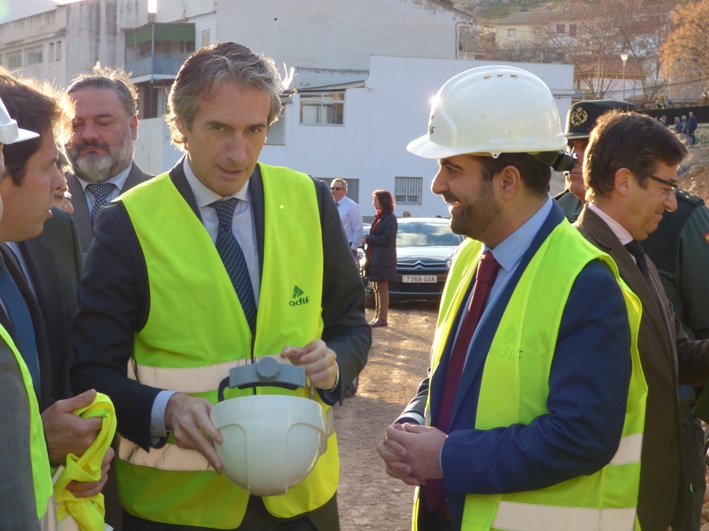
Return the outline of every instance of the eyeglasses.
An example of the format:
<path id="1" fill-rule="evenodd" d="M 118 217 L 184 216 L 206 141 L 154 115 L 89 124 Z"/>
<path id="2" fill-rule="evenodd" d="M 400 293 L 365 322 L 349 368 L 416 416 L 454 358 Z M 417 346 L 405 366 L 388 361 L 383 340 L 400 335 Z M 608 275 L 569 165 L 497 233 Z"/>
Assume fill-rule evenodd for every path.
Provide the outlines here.
<path id="1" fill-rule="evenodd" d="M 331 187 L 330 189 L 335 191 L 339 191 L 345 189 L 342 187 Z"/>
<path id="2" fill-rule="evenodd" d="M 669 189 L 665 190 L 668 199 L 674 198 L 679 187 L 677 184 L 661 178 L 651 175 L 647 177 L 669 187 Z"/>

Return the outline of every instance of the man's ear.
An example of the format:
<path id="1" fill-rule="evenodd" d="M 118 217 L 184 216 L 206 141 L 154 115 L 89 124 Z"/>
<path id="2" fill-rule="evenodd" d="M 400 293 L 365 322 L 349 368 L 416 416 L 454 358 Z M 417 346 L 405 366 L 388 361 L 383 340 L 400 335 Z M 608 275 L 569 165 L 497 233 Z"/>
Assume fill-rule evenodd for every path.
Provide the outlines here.
<path id="1" fill-rule="evenodd" d="M 623 196 L 628 196 L 632 188 L 633 183 L 638 184 L 633 173 L 629 169 L 625 168 L 621 168 L 616 171 L 614 178 L 614 184 L 616 191 Z"/>
<path id="2" fill-rule="evenodd" d="M 522 182 L 521 175 L 518 169 L 514 166 L 508 165 L 495 175 L 494 180 L 498 183 L 497 185 L 502 199 L 509 199 L 518 193 Z"/>

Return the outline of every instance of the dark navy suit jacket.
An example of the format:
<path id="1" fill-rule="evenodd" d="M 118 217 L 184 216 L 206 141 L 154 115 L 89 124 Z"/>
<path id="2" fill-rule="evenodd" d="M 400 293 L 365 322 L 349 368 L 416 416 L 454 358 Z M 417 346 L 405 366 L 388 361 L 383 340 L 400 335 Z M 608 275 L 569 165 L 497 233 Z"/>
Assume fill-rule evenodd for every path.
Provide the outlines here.
<path id="1" fill-rule="evenodd" d="M 94 226 L 95 238 L 87 259 L 79 286 L 80 309 L 74 325 L 74 343 L 77 360 L 71 371 L 72 386 L 77 393 L 93 387 L 110 396 L 116 407 L 119 432 L 147 450 L 151 446 L 150 425 L 151 406 L 159 390 L 125 378 L 127 363 L 132 353 L 134 334 L 144 327 L 150 307 L 146 265 L 138 240 L 125 208 L 120 201 L 104 207 Z M 314 180 L 320 208 L 324 256 L 323 289 L 323 311 L 324 329 L 322 338 L 336 354 L 340 372 L 340 384 L 334 392 L 322 397 L 331 404 L 341 399 L 344 392 L 365 364 L 371 340 L 371 331 L 364 316 L 364 290 L 338 214 L 336 205 L 326 184 Z M 258 167 L 249 181 L 260 262 L 262 266 L 264 229 L 263 186 Z M 170 172 L 173 183 L 199 219 L 199 211 L 180 162 Z"/>
<path id="2" fill-rule="evenodd" d="M 619 286 L 607 266 L 598 261 L 590 262 L 577 278 L 566 305 L 560 328 L 549 380 L 548 414 L 538 417 L 530 424 L 483 430 L 475 429 L 477 407 L 484 361 L 504 310 L 524 270 L 540 246 L 556 225 L 567 222 L 561 209 L 554 204 L 551 212 L 507 285 L 471 345 L 454 406 L 451 428 L 440 455 L 453 529 L 460 527 L 466 493 L 489 494 L 537 490 L 581 475 L 593 473 L 607 464 L 616 451 L 622 430 L 630 374 L 629 329 L 626 309 Z M 439 366 L 432 379 L 423 381 L 416 396 L 400 419 L 406 419 L 407 410 L 422 414 L 430 383 L 432 422 L 434 426 L 453 338 L 451 333 Z"/>

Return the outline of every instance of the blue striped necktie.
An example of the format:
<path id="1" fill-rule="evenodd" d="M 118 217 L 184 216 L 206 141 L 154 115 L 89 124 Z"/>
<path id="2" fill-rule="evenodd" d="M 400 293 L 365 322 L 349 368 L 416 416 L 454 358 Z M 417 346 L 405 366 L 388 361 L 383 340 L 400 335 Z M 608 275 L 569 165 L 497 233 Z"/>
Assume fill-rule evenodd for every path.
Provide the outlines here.
<path id="1" fill-rule="evenodd" d="M 208 206 L 214 208 L 218 216 L 219 224 L 216 247 L 236 292 L 250 328 L 253 332 L 255 328 L 257 310 L 252 284 L 243 252 L 233 233 L 233 218 L 238 199 L 230 198 L 231 199 L 216 201 Z"/>

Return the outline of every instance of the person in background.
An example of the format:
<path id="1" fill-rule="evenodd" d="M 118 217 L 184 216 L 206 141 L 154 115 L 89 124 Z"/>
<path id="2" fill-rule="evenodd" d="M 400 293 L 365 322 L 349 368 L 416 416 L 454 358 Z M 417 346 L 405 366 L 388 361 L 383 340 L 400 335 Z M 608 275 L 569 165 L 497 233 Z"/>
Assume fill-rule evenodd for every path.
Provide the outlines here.
<path id="1" fill-rule="evenodd" d="M 397 278 L 396 268 L 397 264 L 396 245 L 396 238 L 398 227 L 397 219 L 394 213 L 395 202 L 392 194 L 386 190 L 378 189 L 372 193 L 373 205 L 376 210 L 375 218 L 370 229 L 370 234 L 365 236 L 363 241 L 366 245 L 365 275 L 373 286 L 375 305 L 375 318 L 369 323 L 371 327 L 388 326 L 389 292 L 388 288 L 389 282 L 395 282 Z"/>
<path id="2" fill-rule="evenodd" d="M 709 300 L 709 280 L 704 273 L 704 265 L 709 259 L 709 244 L 705 238 L 709 230 L 709 211 L 702 200 L 679 189 L 676 195 L 678 208 L 674 211 L 666 211 L 656 231 L 652 232 L 642 244 L 645 251 L 656 265 L 660 274 L 665 292 L 690 339 L 709 339 L 709 308 L 705 308 Z M 686 490 L 684 518 L 684 526 L 674 526 L 674 531 L 698 531 L 705 490 L 704 435 L 700 420 L 692 414 L 695 402 L 694 390 L 689 386 L 679 386 L 682 430 L 681 434 Z M 576 191 L 573 197 L 580 197 L 575 204 L 564 194 L 555 197 L 571 222 L 576 221 L 584 204 L 582 200 L 586 195 L 586 186 L 583 180 L 583 168 L 586 150 L 592 130 L 601 115 L 614 110 L 633 111 L 634 106 L 625 102 L 605 100 L 581 102 L 573 105 L 567 115 L 565 132 L 571 152 L 577 157 L 577 164 L 570 173 L 570 179 Z"/>
<path id="3" fill-rule="evenodd" d="M 138 92 L 126 73 L 119 69 L 102 68 L 98 63 L 90 74 L 81 74 L 71 81 L 67 93 L 73 106 L 72 128 L 74 132 L 64 147 L 72 169 L 66 175 L 69 190 L 74 201 L 74 211 L 71 215 L 77 226 L 81 241 L 82 255 L 84 259 L 93 239 L 93 226 L 100 209 L 123 192 L 153 177 L 141 169 L 133 160 L 134 152 L 134 143 L 138 136 Z"/>
<path id="4" fill-rule="evenodd" d="M 663 213 L 677 210 L 677 171 L 688 150 L 676 135 L 650 117 L 637 113 L 615 111 L 601 116 L 592 132 L 585 155 L 584 174 L 588 200 L 576 224 L 581 234 L 601 250 L 613 257 L 623 279 L 642 302 L 642 315 L 639 330 L 638 348 L 648 389 L 646 406 L 647 412 L 642 449 L 640 487 L 638 499 L 638 517 L 643 531 L 666 531 L 669 525 L 678 530 L 691 511 L 689 479 L 685 477 L 679 384 L 702 386 L 709 375 L 709 341 L 690 341 L 674 313 L 654 264 L 646 255 L 641 245 L 663 220 Z"/>
<path id="5" fill-rule="evenodd" d="M 411 215 L 410 211 L 406 210 L 407 211 L 404 211 L 402 215 L 404 218 L 409 217 L 411 217 Z"/>
<path id="6" fill-rule="evenodd" d="M 702 199 L 683 190 L 676 190 L 677 210 L 665 212 L 656 230 L 641 243 L 643 248 L 658 270 L 663 287 L 675 313 L 689 339 L 709 339 L 709 277 L 706 273 L 706 266 L 709 262 L 709 210 Z M 704 432 L 700 419 L 695 416 L 694 407 L 697 402 L 696 395 L 701 389 L 682 384 L 679 388 L 680 417 L 682 428 L 682 455 L 685 474 L 684 479 L 685 501 L 684 524 L 673 523 L 673 531 L 698 531 L 701 525 L 701 516 L 706 488 L 706 471 L 704 445 Z M 709 416 L 705 412 L 704 416 L 709 421 Z"/>
<path id="7" fill-rule="evenodd" d="M 696 133 L 698 126 L 698 121 L 696 117 L 692 111 L 688 112 L 687 126 L 686 124 L 687 134 L 687 145 L 692 146 L 696 144 Z"/>
<path id="8" fill-rule="evenodd" d="M 223 465 L 214 445 L 224 440 L 210 417 L 220 383 L 234 366 L 252 364 L 268 355 L 303 368 L 311 388 L 277 389 L 276 393 L 316 399 L 325 411 L 338 402 L 366 362 L 372 334 L 364 315 L 364 289 L 328 185 L 296 170 L 263 164 L 258 160 L 270 127 L 281 113 L 283 84 L 272 60 L 231 41 L 201 48 L 189 56 L 180 69 L 168 97 L 168 120 L 174 142 L 185 154 L 172 169 L 131 190 L 103 209 L 96 221 L 94 239 L 79 287 L 80 308 L 75 320 L 74 341 L 77 360 L 72 369 L 72 382 L 77 392 L 94 386 L 114 400 L 118 421 L 117 483 L 123 509 L 123 528 L 138 531 L 208 529 L 336 531 L 339 527 L 337 500 L 339 465 L 336 433 L 329 435 L 327 447 L 306 479 L 283 494 L 259 497 L 221 475 Z M 272 392 L 269 386 L 258 393 Z"/>
<path id="9" fill-rule="evenodd" d="M 635 110 L 635 105 L 627 102 L 611 100 L 590 100 L 577 103 L 571 106 L 567 113 L 564 133 L 568 143 L 568 149 L 576 159 L 575 166 L 567 173 L 567 188 L 562 192 L 556 195 L 554 199 L 564 211 L 567 218 L 571 223 L 576 221 L 585 201 L 586 190 L 583 178 L 583 170 L 584 156 L 590 134 L 598 118 L 603 114 L 614 109 Z"/>
<path id="10" fill-rule="evenodd" d="M 644 413 L 645 387 L 637 355 L 635 330 L 639 315 L 638 298 L 621 283 L 613 260 L 585 241 L 548 194 L 552 166 L 557 170 L 570 162 L 555 97 L 540 78 L 517 67 L 492 65 L 465 71 L 447 81 L 436 95 L 426 134 L 408 144 L 408 150 L 421 157 L 438 160 L 439 169 L 430 188 L 448 204 L 451 230 L 466 237 L 453 260 L 444 291 L 431 354 L 431 370 L 414 398 L 387 432 L 377 448 L 391 476 L 418 487 L 413 517 L 419 531 L 512 529 L 599 530 L 603 521 L 610 518 L 618 529 L 632 530 L 635 525 Z"/>
<path id="11" fill-rule="evenodd" d="M 363 236 L 363 220 L 360 208 L 358 204 L 346 195 L 348 188 L 347 182 L 343 179 L 338 178 L 331 180 L 330 189 L 338 208 L 338 212 L 349 244 L 355 258 L 357 255 L 357 251 Z"/>

